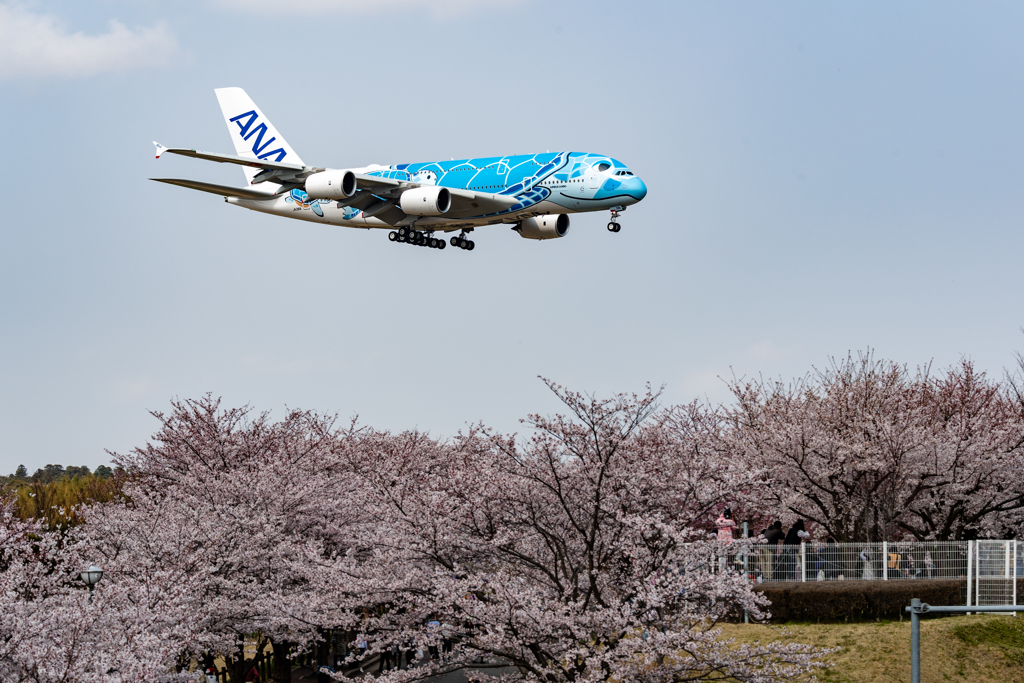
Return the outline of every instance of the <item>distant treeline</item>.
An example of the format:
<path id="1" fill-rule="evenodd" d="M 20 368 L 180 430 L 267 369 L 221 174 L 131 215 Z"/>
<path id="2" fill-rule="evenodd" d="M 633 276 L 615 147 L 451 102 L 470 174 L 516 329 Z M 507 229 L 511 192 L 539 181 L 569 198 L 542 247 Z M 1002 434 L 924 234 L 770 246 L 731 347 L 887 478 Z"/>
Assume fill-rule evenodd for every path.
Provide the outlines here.
<path id="1" fill-rule="evenodd" d="M 7 477 L 0 477 L 8 481 L 21 482 L 36 482 L 49 483 L 57 481 L 63 478 L 73 479 L 81 477 L 88 477 L 92 475 L 104 479 L 109 479 L 114 475 L 114 471 L 111 467 L 104 465 L 99 465 L 93 473 L 88 466 L 67 466 L 48 464 L 43 468 L 38 468 L 33 475 L 29 476 L 25 465 L 19 465 L 15 472 Z"/>
<path id="2" fill-rule="evenodd" d="M 119 496 L 123 483 L 123 469 L 100 465 L 92 472 L 88 466 L 65 466 L 48 464 L 29 477 L 23 464 L 13 474 L 6 477 L 0 476 L 0 503 L 13 500 L 16 514 L 22 519 L 41 519 L 50 530 L 63 529 L 81 522 L 80 507 L 84 504 L 109 501 Z"/>

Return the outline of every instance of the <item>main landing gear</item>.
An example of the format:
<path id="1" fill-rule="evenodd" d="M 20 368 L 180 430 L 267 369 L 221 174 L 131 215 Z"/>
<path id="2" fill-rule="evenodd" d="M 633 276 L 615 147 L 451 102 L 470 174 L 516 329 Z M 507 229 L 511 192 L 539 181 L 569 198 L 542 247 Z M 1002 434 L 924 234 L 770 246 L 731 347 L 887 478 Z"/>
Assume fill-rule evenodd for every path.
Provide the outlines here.
<path id="1" fill-rule="evenodd" d="M 618 218 L 621 212 L 625 210 L 624 208 L 619 207 L 611 209 L 611 222 L 608 223 L 607 226 L 608 231 L 616 233 L 621 230 L 621 225 L 617 221 Z"/>
<path id="2" fill-rule="evenodd" d="M 389 240 L 393 242 L 403 242 L 435 249 L 442 249 L 446 248 L 446 244 L 444 240 L 435 238 L 429 234 L 406 227 L 402 227 L 395 231 L 389 232 Z"/>
<path id="3" fill-rule="evenodd" d="M 453 247 L 457 247 L 466 250 L 472 250 L 476 247 L 474 242 L 465 238 L 469 231 L 464 230 L 459 236 L 453 236 L 450 241 L 450 243 Z"/>

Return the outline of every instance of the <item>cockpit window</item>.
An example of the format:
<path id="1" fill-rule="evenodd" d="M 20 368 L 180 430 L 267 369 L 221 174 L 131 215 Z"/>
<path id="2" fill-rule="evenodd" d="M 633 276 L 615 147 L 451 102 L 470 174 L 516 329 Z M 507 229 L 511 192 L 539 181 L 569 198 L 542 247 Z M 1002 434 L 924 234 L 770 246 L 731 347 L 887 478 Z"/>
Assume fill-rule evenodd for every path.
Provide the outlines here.
<path id="1" fill-rule="evenodd" d="M 631 171 L 625 170 L 621 170 L 617 172 L 614 174 L 617 176 L 630 176 L 634 175 Z"/>
<path id="2" fill-rule="evenodd" d="M 611 166 L 607 163 L 603 162 L 598 164 L 596 168 L 598 172 L 602 172 L 607 171 Z"/>

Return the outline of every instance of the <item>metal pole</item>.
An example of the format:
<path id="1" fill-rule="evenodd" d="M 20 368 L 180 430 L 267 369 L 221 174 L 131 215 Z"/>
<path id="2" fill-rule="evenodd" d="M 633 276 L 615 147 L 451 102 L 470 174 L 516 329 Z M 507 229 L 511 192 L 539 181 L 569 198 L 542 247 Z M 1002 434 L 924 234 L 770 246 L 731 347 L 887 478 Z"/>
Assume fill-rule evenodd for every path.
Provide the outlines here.
<path id="1" fill-rule="evenodd" d="M 1017 541 L 1011 541 L 1014 546 L 1014 570 L 1010 572 L 1010 580 L 1014 588 L 1014 604 L 1017 605 Z M 1014 612 L 1014 616 L 1017 616 L 1017 612 Z"/>
<path id="2" fill-rule="evenodd" d="M 910 613 L 911 611 L 911 683 L 920 683 L 920 611 L 921 601 L 915 597 L 911 602 Z"/>
<path id="3" fill-rule="evenodd" d="M 889 559 L 888 554 L 888 546 L 887 541 L 882 541 L 882 547 L 883 580 L 888 580 L 888 563 Z"/>
<path id="4" fill-rule="evenodd" d="M 967 606 L 972 605 L 972 542 L 967 540 L 967 566 L 966 570 L 967 586 Z"/>
<path id="5" fill-rule="evenodd" d="M 980 605 L 980 594 L 979 596 L 980 588 L 980 547 L 978 541 L 972 541 L 975 555 L 974 559 L 975 581 L 975 589 L 974 593 L 975 603 L 976 606 Z"/>
<path id="6" fill-rule="evenodd" d="M 984 612 L 1010 612 L 1014 613 L 1024 611 L 1024 606 L 1008 605 L 984 606 L 933 606 L 921 603 L 919 599 L 914 598 L 905 610 L 911 614 L 911 683 L 920 683 L 920 614 L 929 612 L 946 613 L 972 613 L 969 611 Z"/>
<path id="7" fill-rule="evenodd" d="M 801 542 L 800 548 L 801 564 L 801 581 L 806 583 L 806 543 Z"/>
<path id="8" fill-rule="evenodd" d="M 745 548 L 743 558 L 744 573 L 746 577 L 750 577 L 748 559 L 748 552 Z M 749 537 L 749 532 L 748 521 L 743 521 L 743 536 L 745 540 Z M 744 623 L 749 624 L 749 613 L 745 608 L 744 613 Z"/>

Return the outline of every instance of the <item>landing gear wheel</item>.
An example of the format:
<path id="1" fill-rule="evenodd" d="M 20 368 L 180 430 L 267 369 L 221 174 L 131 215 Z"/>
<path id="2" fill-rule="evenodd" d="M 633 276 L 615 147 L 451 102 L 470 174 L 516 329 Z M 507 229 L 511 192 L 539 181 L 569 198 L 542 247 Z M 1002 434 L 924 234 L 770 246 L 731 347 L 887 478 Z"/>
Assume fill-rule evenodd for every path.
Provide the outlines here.
<path id="1" fill-rule="evenodd" d="M 423 246 L 426 244 L 426 240 L 425 236 L 421 233 L 417 233 L 416 236 L 416 244 L 419 246 Z"/>
<path id="2" fill-rule="evenodd" d="M 393 231 L 391 231 L 388 236 L 390 241 L 394 242 L 398 240 L 398 236 L 397 232 Z"/>
<path id="3" fill-rule="evenodd" d="M 408 228 L 404 227 L 398 229 L 398 235 L 404 239 L 405 238 L 409 236 L 409 232 Z"/>
<path id="4" fill-rule="evenodd" d="M 445 239 L 439 239 L 438 242 L 437 248 L 441 250 L 445 249 L 447 245 L 447 243 L 443 240 Z"/>
<path id="5" fill-rule="evenodd" d="M 468 247 L 467 245 L 467 249 L 471 251 L 475 248 L 475 242 L 471 241 L 467 241 Z"/>
<path id="6" fill-rule="evenodd" d="M 611 209 L 611 219 L 607 226 L 608 231 L 616 233 L 619 232 L 622 226 L 617 221 L 618 218 L 625 209 L 626 207 L 618 206 Z"/>
<path id="7" fill-rule="evenodd" d="M 455 236 L 451 237 L 450 242 L 451 246 L 456 247 L 460 246 L 459 245 L 459 237 Z"/>
<path id="8" fill-rule="evenodd" d="M 440 241 L 435 238 L 430 238 L 429 240 L 429 244 L 430 248 L 437 249 L 438 247 L 439 242 Z"/>

